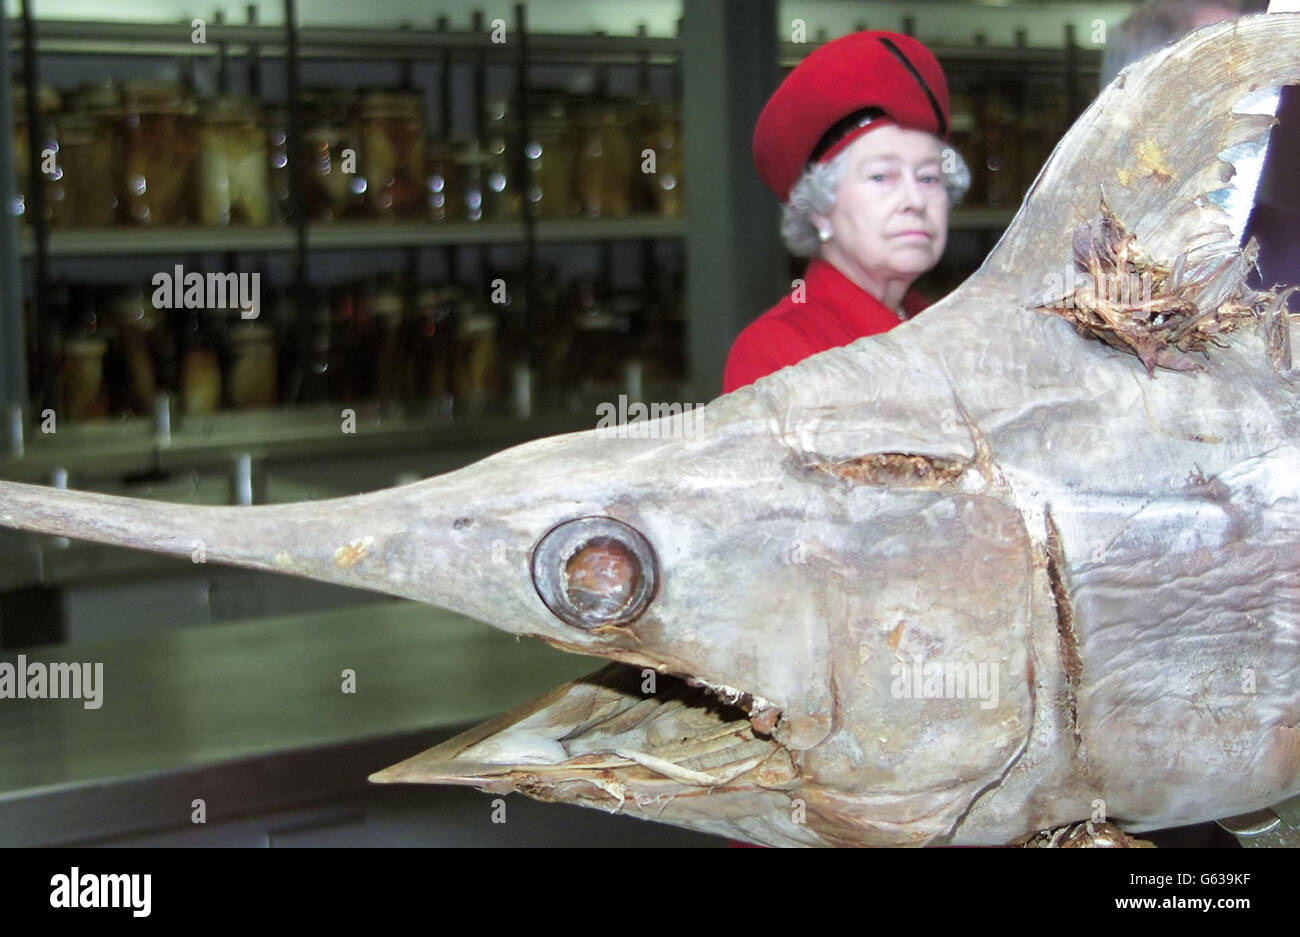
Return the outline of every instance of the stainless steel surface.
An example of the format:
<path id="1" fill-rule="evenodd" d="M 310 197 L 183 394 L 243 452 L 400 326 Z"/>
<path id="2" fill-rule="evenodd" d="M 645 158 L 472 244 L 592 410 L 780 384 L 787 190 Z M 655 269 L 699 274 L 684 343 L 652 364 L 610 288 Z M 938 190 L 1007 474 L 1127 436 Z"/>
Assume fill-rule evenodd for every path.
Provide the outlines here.
<path id="1" fill-rule="evenodd" d="M 55 229 L 50 236 L 50 256 L 57 257 L 174 254 L 178 251 L 211 252 L 226 250 L 253 251 L 290 251 L 296 247 L 295 230 L 289 227 L 162 228 Z M 430 224 L 422 222 L 341 222 L 308 227 L 308 247 L 314 250 L 510 243 L 523 243 L 526 237 L 522 220 Z M 590 241 L 682 237 L 685 230 L 685 219 L 648 216 L 622 218 L 539 221 L 535 232 L 538 241 Z M 29 256 L 33 250 L 31 231 L 23 230 L 19 239 L 22 256 Z"/>
<path id="2" fill-rule="evenodd" d="M 41 19 L 37 23 L 37 38 L 43 52 L 122 54 L 214 55 L 223 44 L 228 55 L 244 55 L 253 43 L 264 56 L 284 55 L 285 31 L 284 26 L 207 23 L 205 44 L 192 43 L 189 21 L 168 24 Z M 345 53 L 352 57 L 391 59 L 424 59 L 432 52 L 447 52 L 458 58 L 488 52 L 494 61 L 509 63 L 518 56 L 517 45 L 493 43 L 487 32 L 304 27 L 299 30 L 300 55 L 307 57 L 336 57 Z M 645 54 L 651 64 L 670 64 L 676 61 L 679 41 L 673 37 L 537 34 L 529 34 L 529 57 L 550 62 L 613 63 L 636 64 Z"/>
<path id="3" fill-rule="evenodd" d="M 27 404 L 27 351 L 20 271 L 18 260 L 18 222 L 11 209 L 15 195 L 15 179 L 14 153 L 10 138 L 11 128 L 7 127 L 0 139 L 0 405 L 19 406 Z M 8 123 L 13 113 L 11 75 L 12 55 L 6 54 L 0 64 L 0 113 Z M 9 50 L 11 21 L 7 19 L 0 26 L 0 49 Z M 15 440 L 10 433 L 10 452 L 21 452 L 21 437 Z M 22 30 L 20 22 L 15 35 L 21 36 Z"/>
<path id="4" fill-rule="evenodd" d="M 363 788 L 366 775 L 463 726 L 513 706 L 550 687 L 593 669 L 593 662 L 531 642 L 521 643 L 458 615 L 407 602 L 380 602 L 361 608 L 178 631 L 147 638 L 35 649 L 23 653 L 30 662 L 103 662 L 103 707 L 88 711 L 81 700 L 0 700 L 0 846 L 60 843 L 188 826 L 192 799 L 204 798 L 210 821 L 322 799 Z M 356 672 L 356 693 L 341 692 L 344 670 Z M 14 664 L 17 654 L 7 652 L 0 659 Z"/>
<path id="5" fill-rule="evenodd" d="M 247 453 L 241 453 L 236 457 L 233 469 L 232 494 L 233 503 L 239 505 L 250 506 L 255 503 L 254 492 L 254 465 L 252 457 Z"/>
<path id="6" fill-rule="evenodd" d="M 174 421 L 175 399 L 169 392 L 161 392 L 154 399 L 154 439 L 158 446 L 170 446 L 172 438 L 172 430 Z"/>
<path id="7" fill-rule="evenodd" d="M 25 424 L 25 412 L 22 403 L 15 402 L 7 405 L 5 409 L 6 425 L 5 429 L 7 445 L 6 454 L 13 458 L 21 458 L 25 450 L 24 428 Z"/>
<path id="8" fill-rule="evenodd" d="M 170 471 L 194 467 L 225 467 L 235 453 L 246 452 L 256 458 L 281 460 L 339 457 L 385 452 L 444 451 L 460 447 L 503 447 L 543 436 L 589 428 L 596 422 L 595 413 L 534 413 L 527 421 L 501 415 L 449 421 L 442 417 L 378 416 L 373 410 L 357 406 L 356 433 L 343 433 L 340 428 L 340 406 L 248 413 L 223 413 L 208 417 L 188 417 L 166 437 L 156 437 L 154 420 L 145 418 L 79 425 L 61 424 L 56 434 L 32 434 L 21 458 L 0 458 L 0 478 L 47 483 L 54 469 L 64 468 L 71 472 L 75 483 L 88 478 L 111 478 L 153 470 Z"/>

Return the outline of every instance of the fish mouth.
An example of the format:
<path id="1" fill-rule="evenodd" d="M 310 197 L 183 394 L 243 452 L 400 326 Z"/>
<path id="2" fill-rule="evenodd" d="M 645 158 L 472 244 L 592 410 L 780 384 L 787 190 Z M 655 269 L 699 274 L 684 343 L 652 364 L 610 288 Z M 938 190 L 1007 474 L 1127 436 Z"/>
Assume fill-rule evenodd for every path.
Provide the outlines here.
<path id="1" fill-rule="evenodd" d="M 754 724 L 778 716 L 773 706 L 746 693 L 623 663 L 612 663 L 590 674 L 369 777 L 379 783 L 428 783 L 475 787 L 492 795 L 517 792 L 542 801 L 568 803 L 670 823 L 699 831 L 792 845 L 817 845 L 821 840 L 806 826 L 787 820 L 801 774 L 791 751 Z"/>

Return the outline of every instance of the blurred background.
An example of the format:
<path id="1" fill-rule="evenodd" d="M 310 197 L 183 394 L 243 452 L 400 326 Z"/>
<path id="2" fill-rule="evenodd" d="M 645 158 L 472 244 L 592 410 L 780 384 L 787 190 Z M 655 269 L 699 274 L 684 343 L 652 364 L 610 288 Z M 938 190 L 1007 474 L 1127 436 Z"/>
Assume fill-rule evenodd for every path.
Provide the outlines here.
<path id="1" fill-rule="evenodd" d="M 205 6 L 181 0 L 5 0 L 0 190 L 8 207 L 0 239 L 0 478 L 198 504 L 279 503 L 354 494 L 446 472 L 528 439 L 595 426 L 597 403 L 620 399 L 704 403 L 718 394 L 726 352 L 739 329 L 772 304 L 801 268 L 780 244 L 777 204 L 755 176 L 749 148 L 757 113 L 784 73 L 820 43 L 861 28 L 912 33 L 935 51 L 951 83 L 953 140 L 973 170 L 971 193 L 953 210 L 945 259 L 916 286 L 937 301 L 973 272 L 1008 224 L 1049 153 L 1104 81 L 1150 38 L 1117 38 L 1135 3 L 845 2 L 838 0 L 543 0 L 491 6 L 433 0 L 282 0 Z M 488 796 L 429 788 L 370 789 L 365 775 L 593 668 L 595 663 L 513 641 L 449 613 L 340 588 L 0 530 L 0 660 L 103 661 L 104 707 L 89 712 L 78 701 L 0 700 L 0 843 L 147 842 L 247 844 L 720 844 L 668 828 L 509 798 L 509 822 L 493 824 Z M 242 274 L 256 305 L 205 299 L 169 309 L 156 284 L 179 273 Z M 339 691 L 341 670 L 356 672 L 357 693 Z"/>

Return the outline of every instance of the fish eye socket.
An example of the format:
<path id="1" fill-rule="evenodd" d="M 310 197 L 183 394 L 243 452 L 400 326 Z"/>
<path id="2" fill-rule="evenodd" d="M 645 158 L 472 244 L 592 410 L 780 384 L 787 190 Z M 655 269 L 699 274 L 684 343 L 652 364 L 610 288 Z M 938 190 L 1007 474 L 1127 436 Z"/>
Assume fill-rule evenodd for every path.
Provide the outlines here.
<path id="1" fill-rule="evenodd" d="M 531 565 L 535 589 L 550 611 L 568 624 L 588 630 L 610 625 L 626 624 L 640 617 L 653 599 L 658 578 L 657 561 L 649 542 L 631 526 L 608 517 L 586 517 L 562 523 L 546 533 L 534 548 Z"/>

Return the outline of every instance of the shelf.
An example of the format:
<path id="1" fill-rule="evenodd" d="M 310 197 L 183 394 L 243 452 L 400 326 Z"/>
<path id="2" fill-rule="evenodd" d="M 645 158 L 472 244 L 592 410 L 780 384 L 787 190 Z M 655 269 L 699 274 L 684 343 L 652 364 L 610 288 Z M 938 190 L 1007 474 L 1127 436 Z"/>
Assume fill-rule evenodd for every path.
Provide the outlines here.
<path id="1" fill-rule="evenodd" d="M 50 257 L 162 255 L 227 252 L 269 252 L 294 250 L 296 241 L 294 229 L 284 226 L 261 228 L 144 228 L 56 229 L 50 233 Z M 308 231 L 308 247 L 312 250 L 337 250 L 525 243 L 525 231 L 522 221 L 438 224 L 415 222 L 391 223 L 347 222 L 311 227 Z M 623 218 L 579 219 L 543 219 L 536 221 L 535 234 L 538 243 L 555 243 L 684 238 L 686 231 L 685 218 L 643 216 Z M 1019 206 L 1006 208 L 958 208 L 950 215 L 949 230 L 984 230 L 1005 229 Z M 30 256 L 34 250 L 31 230 L 22 230 L 22 257 Z"/>
<path id="2" fill-rule="evenodd" d="M 232 465 L 237 455 L 280 461 L 371 455 L 383 452 L 442 451 L 459 447 L 506 447 L 540 437 L 592 429 L 597 419 L 593 411 L 579 413 L 539 412 L 527 419 L 491 414 L 459 418 L 378 415 L 374 404 L 342 403 L 327 406 L 258 412 L 232 412 L 203 417 L 181 417 L 179 426 L 165 444 L 154 439 L 151 421 L 143 418 L 61 426 L 56 437 L 31 434 L 23 456 L 0 458 L 0 478 L 48 483 L 55 469 L 65 469 L 74 480 L 98 477 L 117 477 L 137 473 Z M 357 413 L 355 433 L 341 432 L 340 411 L 349 407 Z"/>
<path id="3" fill-rule="evenodd" d="M 0 708 L 0 846 L 91 842 L 188 823 L 192 792 L 210 792 L 212 826 L 253 814 L 356 795 L 368 771 L 397 761 L 593 669 L 593 661 L 512 636 L 454 613 L 419 603 L 382 598 L 365 604 L 200 627 L 174 627 L 161 633 L 77 645 L 74 658 L 100 662 L 108 679 L 102 711 L 86 713 L 80 700 L 52 700 L 33 705 L 14 703 Z M 330 692 L 327 676 L 348 667 L 361 675 L 363 693 Z M 27 659 L 55 663 L 71 652 L 67 646 L 27 649 Z"/>
<path id="4" fill-rule="evenodd" d="M 1068 50 L 1063 47 L 998 46 L 979 45 L 961 46 L 931 45 L 927 46 L 947 72 L 974 65 L 984 66 L 999 65 L 1021 68 L 1062 70 L 1066 67 Z M 782 42 L 779 47 L 779 61 L 782 68 L 793 68 L 821 44 Z M 1082 72 L 1099 72 L 1102 58 L 1102 50 L 1085 47 L 1075 47 L 1072 51 L 1075 58 L 1074 67 Z"/>
<path id="5" fill-rule="evenodd" d="M 286 226 L 271 227 L 54 229 L 50 234 L 49 253 L 51 257 L 114 256 L 197 253 L 290 251 L 296 248 L 296 230 Z M 482 244 L 523 244 L 526 236 L 523 221 L 467 223 L 379 222 L 345 222 L 309 227 L 307 248 L 315 250 L 371 249 Z M 534 232 L 539 242 L 567 242 L 681 238 L 685 233 L 685 219 L 654 216 L 637 216 L 625 218 L 575 219 L 540 219 Z M 21 256 L 29 256 L 34 252 L 33 234 L 26 228 L 21 232 Z"/>
<path id="6" fill-rule="evenodd" d="M 538 242 L 565 242 L 589 240 L 631 240 L 649 238 L 675 238 L 684 236 L 686 228 L 685 218 L 672 218 L 655 216 L 639 217 L 596 219 L 577 218 L 573 219 L 540 219 L 536 222 L 535 235 Z"/>
<path id="7" fill-rule="evenodd" d="M 192 43 L 190 20 L 173 24 L 79 21 L 69 20 L 36 20 L 36 32 L 39 52 L 57 54 L 162 55 L 216 56 L 223 47 L 227 55 L 244 55 L 254 45 L 262 56 L 279 57 L 286 53 L 285 28 L 280 26 L 206 24 L 206 44 Z M 299 55 L 306 58 L 338 58 L 419 60 L 446 53 L 457 59 L 473 60 L 485 55 L 489 60 L 512 62 L 519 58 L 519 42 L 493 43 L 487 30 L 479 32 L 402 29 L 351 29 L 299 27 Z M 528 33 L 529 61 L 553 63 L 673 65 L 678 61 L 679 43 L 675 37 L 656 37 Z M 11 43 L 17 48 L 22 38 L 21 20 L 10 19 Z M 513 21 L 507 20 L 508 35 L 512 35 Z"/>
<path id="8" fill-rule="evenodd" d="M 51 257 L 96 255 L 111 256 L 213 252 L 230 250 L 265 251 L 290 250 L 295 246 L 294 230 L 288 228 L 104 228 L 100 229 L 57 229 L 50 232 L 49 253 Z M 29 228 L 22 231 L 21 254 L 29 257 L 34 251 L 34 238 Z"/>

